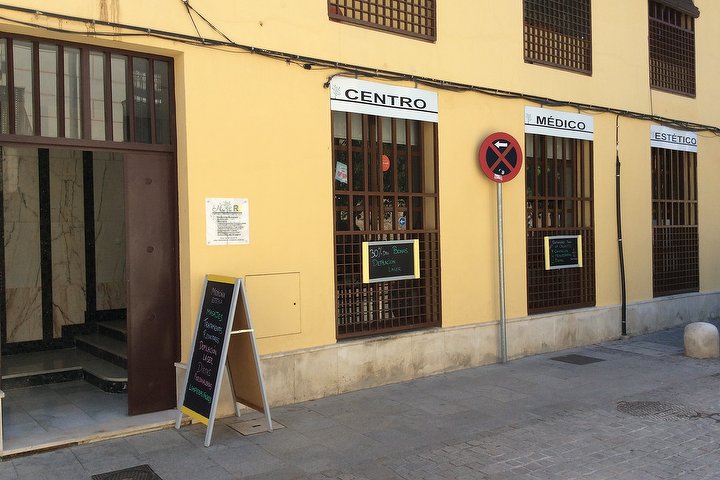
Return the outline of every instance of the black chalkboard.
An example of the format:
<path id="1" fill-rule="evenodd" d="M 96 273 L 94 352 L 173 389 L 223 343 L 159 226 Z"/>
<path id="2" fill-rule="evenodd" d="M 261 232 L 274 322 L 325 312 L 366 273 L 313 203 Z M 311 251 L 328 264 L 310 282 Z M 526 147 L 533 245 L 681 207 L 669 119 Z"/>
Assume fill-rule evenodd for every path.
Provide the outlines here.
<path id="1" fill-rule="evenodd" d="M 230 332 L 234 316 L 237 299 L 236 282 L 234 278 L 207 275 L 192 348 L 190 355 L 181 411 L 187 415 L 206 425 L 214 418 L 214 408 L 217 403 L 216 393 L 219 389 L 226 358 Z"/>
<path id="2" fill-rule="evenodd" d="M 557 269 L 582 267 L 582 238 L 580 235 L 564 236 L 545 236 L 545 266 L 546 270 Z"/>
<path id="3" fill-rule="evenodd" d="M 399 240 L 393 241 L 363 242 L 363 282 L 366 283 L 419 278 L 419 240 Z"/>

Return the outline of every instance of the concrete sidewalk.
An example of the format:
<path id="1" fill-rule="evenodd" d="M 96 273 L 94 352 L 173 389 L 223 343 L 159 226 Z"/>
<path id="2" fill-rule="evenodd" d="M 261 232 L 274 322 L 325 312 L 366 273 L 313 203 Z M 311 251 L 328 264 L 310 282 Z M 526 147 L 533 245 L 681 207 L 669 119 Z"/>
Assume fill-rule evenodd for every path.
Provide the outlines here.
<path id="1" fill-rule="evenodd" d="M 694 360 L 682 356 L 682 327 L 626 340 L 525 358 L 505 364 L 477 368 L 273 409 L 273 419 L 286 427 L 270 433 L 242 436 L 229 426 L 248 418 L 229 418 L 216 423 L 212 446 L 204 448 L 205 426 L 197 425 L 160 431 L 17 458 L 0 463 L 0 479 L 88 479 L 94 475 L 146 464 L 162 479 L 340 479 L 344 480 L 429 479 L 720 479 L 720 360 Z"/>

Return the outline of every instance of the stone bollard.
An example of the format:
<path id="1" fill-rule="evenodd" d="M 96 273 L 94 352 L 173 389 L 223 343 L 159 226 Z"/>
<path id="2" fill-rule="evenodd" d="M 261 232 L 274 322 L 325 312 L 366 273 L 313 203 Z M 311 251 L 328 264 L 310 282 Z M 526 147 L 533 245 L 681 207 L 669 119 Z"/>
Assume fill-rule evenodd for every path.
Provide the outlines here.
<path id="1" fill-rule="evenodd" d="M 717 328 L 712 324 L 705 322 L 696 322 L 686 325 L 684 331 L 684 341 L 685 355 L 694 358 L 720 358 L 720 336 Z"/>

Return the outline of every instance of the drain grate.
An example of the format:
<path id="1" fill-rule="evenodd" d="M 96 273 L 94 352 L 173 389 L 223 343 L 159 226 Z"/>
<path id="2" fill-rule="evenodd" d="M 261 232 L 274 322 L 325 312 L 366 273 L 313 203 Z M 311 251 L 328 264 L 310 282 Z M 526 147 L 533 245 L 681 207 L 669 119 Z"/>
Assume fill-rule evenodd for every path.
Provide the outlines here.
<path id="1" fill-rule="evenodd" d="M 551 360 L 559 361 L 572 364 L 579 365 L 585 365 L 605 361 L 603 359 L 592 357 L 576 354 L 571 354 L 563 356 L 556 357 L 552 357 Z"/>
<path id="2" fill-rule="evenodd" d="M 634 416 L 648 418 L 656 420 L 667 420 L 671 421 L 675 420 L 694 419 L 704 416 L 696 411 L 681 405 L 655 401 L 620 401 L 617 405 L 617 410 L 623 413 Z"/>
<path id="3" fill-rule="evenodd" d="M 93 475 L 91 480 L 162 480 L 162 478 L 155 473 L 150 467 L 149 465 L 141 465 L 135 467 L 101 474 Z"/>

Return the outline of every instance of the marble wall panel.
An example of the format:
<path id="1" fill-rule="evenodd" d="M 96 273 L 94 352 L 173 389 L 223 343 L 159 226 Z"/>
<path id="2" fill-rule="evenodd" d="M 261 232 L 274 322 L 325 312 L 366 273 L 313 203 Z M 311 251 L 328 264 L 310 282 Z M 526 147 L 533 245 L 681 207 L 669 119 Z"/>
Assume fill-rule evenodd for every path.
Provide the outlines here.
<path id="1" fill-rule="evenodd" d="M 65 285 L 76 285 L 85 287 L 85 258 L 84 243 L 85 239 L 84 226 L 80 224 L 60 223 L 53 222 L 51 225 L 52 269 L 53 288 Z"/>
<path id="2" fill-rule="evenodd" d="M 5 285 L 8 290 L 16 288 L 41 288 L 40 259 L 40 238 L 39 225 L 26 222 L 5 222 L 4 235 L 5 261 Z"/>
<path id="3" fill-rule="evenodd" d="M 40 288 L 31 288 L 14 288 L 6 290 L 7 336 L 7 342 L 10 343 L 37 340 L 43 339 L 42 316 L 42 298 Z"/>
<path id="4" fill-rule="evenodd" d="M 18 222 L 39 224 L 39 184 L 37 151 L 30 149 L 18 149 L 3 147 L 2 151 L 3 205 L 5 222 Z"/>
<path id="5" fill-rule="evenodd" d="M 49 166 L 50 172 L 50 220 L 54 223 L 59 222 L 74 225 L 84 225 L 84 197 L 82 152 L 76 151 L 51 150 Z"/>
<path id="6" fill-rule="evenodd" d="M 62 336 L 62 326 L 83 323 L 86 309 L 86 293 L 84 288 L 78 285 L 58 285 L 53 287 L 53 334 L 56 339 Z"/>
<path id="7" fill-rule="evenodd" d="M 50 155 L 50 203 L 53 303 L 53 329 L 55 337 L 60 337 L 62 325 L 84 323 L 86 306 L 85 240 L 84 229 L 84 190 L 82 153 L 78 151 L 59 151 L 51 150 Z"/>
<path id="8" fill-rule="evenodd" d="M 53 326 L 54 338 L 62 337 L 62 325 L 79 324 L 84 323 L 85 319 L 86 303 L 86 295 L 84 239 L 84 227 L 80 225 L 71 225 L 67 223 L 52 223 L 51 227 L 52 235 L 52 270 L 53 286 L 52 290 L 53 304 Z"/>
<path id="9" fill-rule="evenodd" d="M 474 325 L 444 329 L 444 354 L 445 370 L 450 371 L 473 367 L 479 365 L 481 360 L 480 347 L 480 341 L 481 335 L 477 328 L 481 328 Z"/>
<path id="10" fill-rule="evenodd" d="M 8 343 L 42 339 L 42 308 L 40 262 L 39 209 L 39 189 L 37 149 L 18 149 L 3 147 L 2 152 L 2 186 L 4 222 L 3 229 L 5 264 L 6 327 Z"/>
<path id="11" fill-rule="evenodd" d="M 295 377 L 294 390 L 297 397 L 304 399 L 311 399 L 320 398 L 331 395 L 335 395 L 339 393 L 338 371 L 338 357 L 336 348 L 325 348 L 301 353 L 295 356 Z"/>
<path id="12" fill-rule="evenodd" d="M 375 373 L 377 342 L 355 342 L 342 349 L 338 349 L 338 380 L 340 393 L 377 386 L 377 377 Z"/>
<path id="13" fill-rule="evenodd" d="M 97 299 L 97 310 L 121 309 L 126 307 L 124 203 L 124 175 L 122 159 L 119 155 L 107 153 L 95 153 L 93 167 L 94 183 L 95 225 L 95 232 Z"/>
<path id="14" fill-rule="evenodd" d="M 115 282 L 98 283 L 96 286 L 96 303 L 98 311 L 99 310 L 125 309 L 127 303 L 126 292 L 126 286 L 123 280 Z"/>

